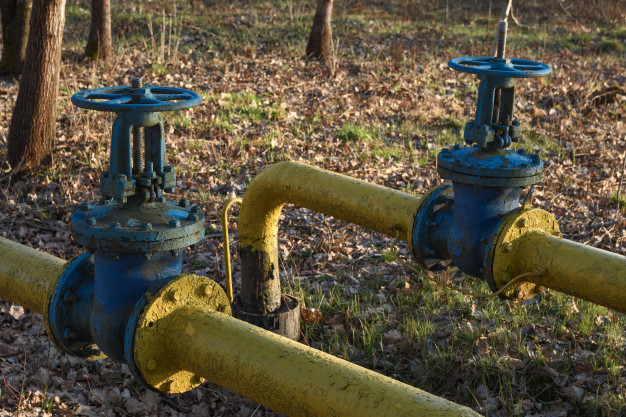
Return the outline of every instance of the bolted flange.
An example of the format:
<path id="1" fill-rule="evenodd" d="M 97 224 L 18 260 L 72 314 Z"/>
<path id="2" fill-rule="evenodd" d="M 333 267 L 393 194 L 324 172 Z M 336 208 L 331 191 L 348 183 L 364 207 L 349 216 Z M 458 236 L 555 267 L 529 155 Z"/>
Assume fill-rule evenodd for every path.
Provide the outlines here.
<path id="1" fill-rule="evenodd" d="M 528 232 L 537 231 L 555 236 L 562 236 L 557 221 L 553 215 L 546 211 L 534 208 L 518 209 L 510 213 L 501 220 L 494 235 L 489 243 L 485 256 L 485 278 L 494 292 L 506 285 L 519 274 L 523 272 L 536 272 L 534 271 L 519 271 L 517 267 L 518 256 L 516 251 L 517 239 Z M 542 290 L 535 283 L 521 281 L 517 284 L 514 284 L 500 295 L 504 298 L 526 300 L 532 298 Z"/>
<path id="2" fill-rule="evenodd" d="M 133 375 L 148 386 L 156 390 L 167 393 L 181 393 L 193 389 L 204 381 L 190 372 L 178 369 L 169 360 L 162 343 L 168 330 L 166 318 L 176 309 L 191 308 L 202 310 L 214 310 L 231 316 L 230 303 L 224 290 L 214 281 L 208 278 L 190 274 L 184 274 L 178 276 L 159 288 L 154 288 L 150 291 L 138 302 L 126 328 L 125 341 L 125 358 Z"/>
<path id="3" fill-rule="evenodd" d="M 143 204 L 136 207 L 131 207 L 111 201 L 107 201 L 103 204 L 92 206 L 88 211 L 78 210 L 72 214 L 72 233 L 78 243 L 90 249 L 98 249 L 119 252 L 149 252 L 153 253 L 158 251 L 175 250 L 187 247 L 200 241 L 204 235 L 204 217 L 201 211 L 193 211 L 193 207 L 185 207 L 172 202 L 159 202 Z"/>
<path id="4" fill-rule="evenodd" d="M 94 257 L 87 252 L 76 257 L 69 262 L 56 284 L 48 304 L 48 319 L 45 323 L 48 334 L 58 348 L 81 358 L 91 360 L 98 360 L 106 357 L 94 343 L 89 331 L 89 313 L 94 284 Z"/>

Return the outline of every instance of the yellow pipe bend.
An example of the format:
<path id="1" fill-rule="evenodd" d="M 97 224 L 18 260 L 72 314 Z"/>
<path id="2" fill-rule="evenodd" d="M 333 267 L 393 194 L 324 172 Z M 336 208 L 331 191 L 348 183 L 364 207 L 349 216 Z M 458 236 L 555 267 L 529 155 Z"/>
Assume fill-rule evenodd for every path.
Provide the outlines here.
<path id="1" fill-rule="evenodd" d="M 278 223 L 283 204 L 290 203 L 371 229 L 409 242 L 413 222 L 419 203 L 419 197 L 314 167 L 294 162 L 279 162 L 265 169 L 250 183 L 244 195 L 239 217 L 239 234 L 242 271 L 241 302 L 245 311 L 253 313 L 272 313 L 280 307 L 280 292 L 277 244 Z"/>
<path id="2" fill-rule="evenodd" d="M 47 317 L 48 300 L 51 295 L 55 285 L 66 265 L 66 261 L 48 254 L 0 237 L 0 295 L 4 298 Z"/>

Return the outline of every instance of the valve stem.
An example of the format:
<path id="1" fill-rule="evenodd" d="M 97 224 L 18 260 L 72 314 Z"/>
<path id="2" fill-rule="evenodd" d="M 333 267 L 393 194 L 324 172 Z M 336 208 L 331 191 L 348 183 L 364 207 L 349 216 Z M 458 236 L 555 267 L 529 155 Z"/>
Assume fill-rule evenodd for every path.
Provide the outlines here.
<path id="1" fill-rule="evenodd" d="M 508 24 L 506 20 L 500 20 L 498 27 L 498 31 L 497 48 L 496 57 L 500 59 L 504 59 L 506 50 L 506 42 L 507 38 Z"/>
<path id="2" fill-rule="evenodd" d="M 139 174 L 143 172 L 145 167 L 144 150 L 145 146 L 144 129 L 143 127 L 133 126 L 132 131 L 132 143 L 133 173 Z M 143 88 L 143 84 L 140 77 L 134 77 L 131 81 L 132 88 L 137 89 Z"/>
<path id="3" fill-rule="evenodd" d="M 496 58 L 500 59 L 504 59 L 506 51 L 506 41 L 508 28 L 508 24 L 506 20 L 500 20 L 498 27 L 497 38 Z M 495 92 L 494 97 L 494 103 L 492 121 L 494 123 L 499 123 L 499 117 L 501 98 L 501 89 L 497 88 Z"/>

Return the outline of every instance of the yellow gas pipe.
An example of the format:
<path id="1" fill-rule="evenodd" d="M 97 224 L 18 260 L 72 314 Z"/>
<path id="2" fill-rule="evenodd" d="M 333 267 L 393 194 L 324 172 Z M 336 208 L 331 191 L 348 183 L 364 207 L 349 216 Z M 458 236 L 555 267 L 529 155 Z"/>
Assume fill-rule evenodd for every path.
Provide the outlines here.
<path id="1" fill-rule="evenodd" d="M 54 287 L 66 265 L 66 261 L 42 252 L 0 237 L 0 296 L 40 314 L 47 316 L 48 303 Z"/>
<path id="2" fill-rule="evenodd" d="M 535 208 L 524 208 L 509 215 L 503 221 L 497 235 L 493 253 L 493 277 L 497 287 L 502 288 L 511 278 L 520 274 L 531 273 L 525 278 L 527 282 L 522 284 L 515 290 L 507 294 L 510 298 L 530 298 L 536 291 L 531 288 L 536 285 L 549 288 L 593 302 L 626 314 L 626 257 L 565 239 L 561 238 L 557 220 L 548 212 Z"/>
<path id="3" fill-rule="evenodd" d="M 254 313 L 271 313 L 280 307 L 281 299 L 277 245 L 278 221 L 284 204 L 289 203 L 357 224 L 393 237 L 410 242 L 412 225 L 419 203 L 420 197 L 295 162 L 279 162 L 265 169 L 251 182 L 244 195 L 239 217 L 239 231 L 242 277 L 240 300 L 245 310 Z"/>
<path id="4" fill-rule="evenodd" d="M 520 270 L 531 271 L 535 269 L 543 270 L 541 275 L 529 278 L 531 282 L 611 308 L 622 313 L 626 313 L 626 257 L 537 231 L 532 231 L 520 237 L 516 253 L 518 261 L 516 266 Z"/>
<path id="5" fill-rule="evenodd" d="M 165 392 L 182 392 L 198 384 L 205 378 L 291 417 L 307 416 L 328 417 L 377 417 L 424 416 L 435 417 L 479 416 L 472 410 L 338 358 L 229 316 L 230 309 L 226 293 L 214 282 L 205 277 L 183 275 L 167 284 L 150 298 L 134 328 L 134 360 L 144 380 L 155 388 Z"/>

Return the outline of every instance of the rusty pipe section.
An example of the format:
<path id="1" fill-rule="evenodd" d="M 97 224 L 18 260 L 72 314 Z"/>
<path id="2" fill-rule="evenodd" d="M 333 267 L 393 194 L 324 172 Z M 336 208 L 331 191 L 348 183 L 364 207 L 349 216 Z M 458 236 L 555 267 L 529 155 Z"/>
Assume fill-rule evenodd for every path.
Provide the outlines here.
<path id="1" fill-rule="evenodd" d="M 532 231 L 520 237 L 516 252 L 517 258 L 516 268 L 520 271 L 528 271 L 539 270 L 541 273 L 528 279 L 532 282 L 612 309 L 626 314 L 626 257 L 555 236 L 536 231 Z"/>
<path id="2" fill-rule="evenodd" d="M 341 219 L 410 242 L 413 220 L 420 202 L 417 196 L 387 188 L 296 162 L 280 162 L 265 169 L 251 182 L 244 195 L 239 218 L 239 232 L 242 275 L 240 302 L 244 312 L 263 314 L 275 312 L 281 306 L 281 296 L 277 247 L 278 222 L 283 206 L 289 203 Z"/>
<path id="3" fill-rule="evenodd" d="M 177 367 L 209 380 L 291 417 L 306 416 L 365 417 L 428 416 L 433 417 L 456 416 L 479 416 L 472 410 L 338 358 L 236 319 L 228 315 L 207 309 L 184 307 L 170 312 L 157 322 L 161 338 L 159 345 L 164 347 L 163 355 L 156 356 L 166 358 Z"/>
<path id="4" fill-rule="evenodd" d="M 48 254 L 0 237 L 0 295 L 4 298 L 47 317 L 49 299 L 56 283 L 63 272 L 66 265 L 66 261 Z"/>

